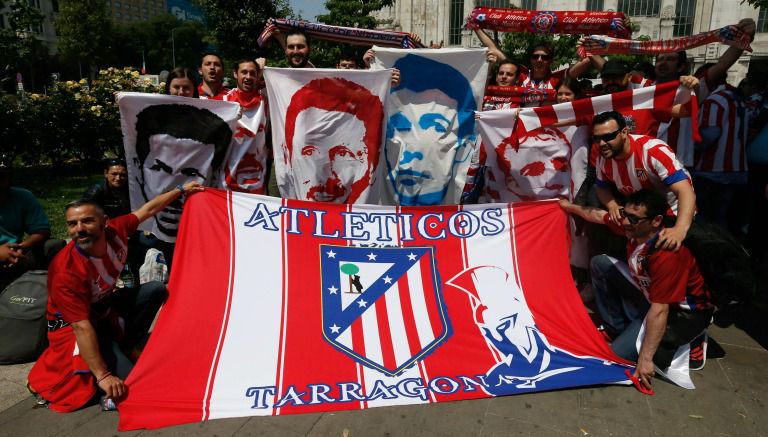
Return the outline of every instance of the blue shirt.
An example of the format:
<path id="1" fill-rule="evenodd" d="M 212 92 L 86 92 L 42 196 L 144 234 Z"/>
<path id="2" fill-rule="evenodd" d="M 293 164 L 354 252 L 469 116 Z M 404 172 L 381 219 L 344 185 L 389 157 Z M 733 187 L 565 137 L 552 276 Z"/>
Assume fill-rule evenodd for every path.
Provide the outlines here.
<path id="1" fill-rule="evenodd" d="M 22 241 L 25 234 L 30 234 L 50 231 L 49 221 L 41 205 L 31 192 L 25 189 L 15 187 L 11 187 L 6 201 L 0 205 L 0 245 L 8 243 L 18 243 Z"/>

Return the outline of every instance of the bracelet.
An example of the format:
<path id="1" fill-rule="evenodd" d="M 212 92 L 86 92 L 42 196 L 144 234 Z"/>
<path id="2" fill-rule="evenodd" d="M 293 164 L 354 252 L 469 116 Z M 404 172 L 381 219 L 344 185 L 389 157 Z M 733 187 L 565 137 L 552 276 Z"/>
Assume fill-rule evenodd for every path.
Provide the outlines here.
<path id="1" fill-rule="evenodd" d="M 96 384 L 98 384 L 108 377 L 113 375 L 109 371 L 108 372 L 101 377 L 102 378 L 97 379 Z"/>
<path id="2" fill-rule="evenodd" d="M 185 191 L 183 185 L 181 184 L 177 184 L 175 188 L 179 190 L 181 195 L 183 196 L 185 195 Z"/>

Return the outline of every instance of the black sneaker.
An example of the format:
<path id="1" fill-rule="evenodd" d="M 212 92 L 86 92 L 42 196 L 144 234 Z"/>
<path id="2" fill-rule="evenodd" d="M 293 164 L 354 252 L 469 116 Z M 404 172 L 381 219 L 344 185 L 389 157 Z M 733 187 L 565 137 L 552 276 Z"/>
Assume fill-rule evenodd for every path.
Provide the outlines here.
<path id="1" fill-rule="evenodd" d="M 703 369 L 706 361 L 707 343 L 708 336 L 706 331 L 705 331 L 690 343 L 690 351 L 689 368 L 694 371 Z"/>

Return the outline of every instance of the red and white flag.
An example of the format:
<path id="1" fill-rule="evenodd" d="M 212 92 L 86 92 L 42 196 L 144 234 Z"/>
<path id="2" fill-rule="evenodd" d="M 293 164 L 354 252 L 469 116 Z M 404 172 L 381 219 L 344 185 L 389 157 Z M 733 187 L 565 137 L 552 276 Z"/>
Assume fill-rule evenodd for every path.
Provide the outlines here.
<path id="1" fill-rule="evenodd" d="M 384 136 L 385 101 L 389 91 L 391 71 L 276 68 L 267 67 L 264 72 L 267 85 L 276 177 L 281 196 L 286 198 L 335 203 L 379 203 L 378 169 L 381 146 Z"/>
<path id="2" fill-rule="evenodd" d="M 694 140 L 700 141 L 697 123 L 698 111 L 698 102 L 696 96 L 687 88 L 681 86 L 677 80 L 653 86 L 628 90 L 616 93 L 549 106 L 522 109 L 518 117 L 528 131 L 544 126 L 576 120 L 581 120 L 600 113 L 608 111 L 624 112 L 633 110 L 652 109 L 662 109 L 667 110 L 677 104 L 688 104 L 691 116 Z"/>
<path id="3" fill-rule="evenodd" d="M 397 207 L 334 204 L 289 200 L 211 189 L 191 196 L 185 209 L 169 288 L 170 294 L 143 355 L 127 379 L 128 397 L 119 404 L 121 430 L 153 428 L 217 418 L 363 409 L 388 405 L 422 404 L 514 394 L 576 386 L 627 382 L 626 367 L 611 351 L 590 320 L 573 285 L 568 264 L 567 218 L 556 202 L 425 207 Z"/>

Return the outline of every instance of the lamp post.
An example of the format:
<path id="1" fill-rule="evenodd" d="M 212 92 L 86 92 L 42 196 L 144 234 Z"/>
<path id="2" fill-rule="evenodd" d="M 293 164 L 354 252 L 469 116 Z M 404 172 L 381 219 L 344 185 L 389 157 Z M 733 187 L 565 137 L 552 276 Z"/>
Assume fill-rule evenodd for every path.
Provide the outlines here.
<path id="1" fill-rule="evenodd" d="M 176 29 L 177 28 L 173 28 L 171 31 L 172 43 L 172 58 L 173 66 L 174 70 L 176 68 L 175 49 L 175 43 L 174 32 Z"/>

